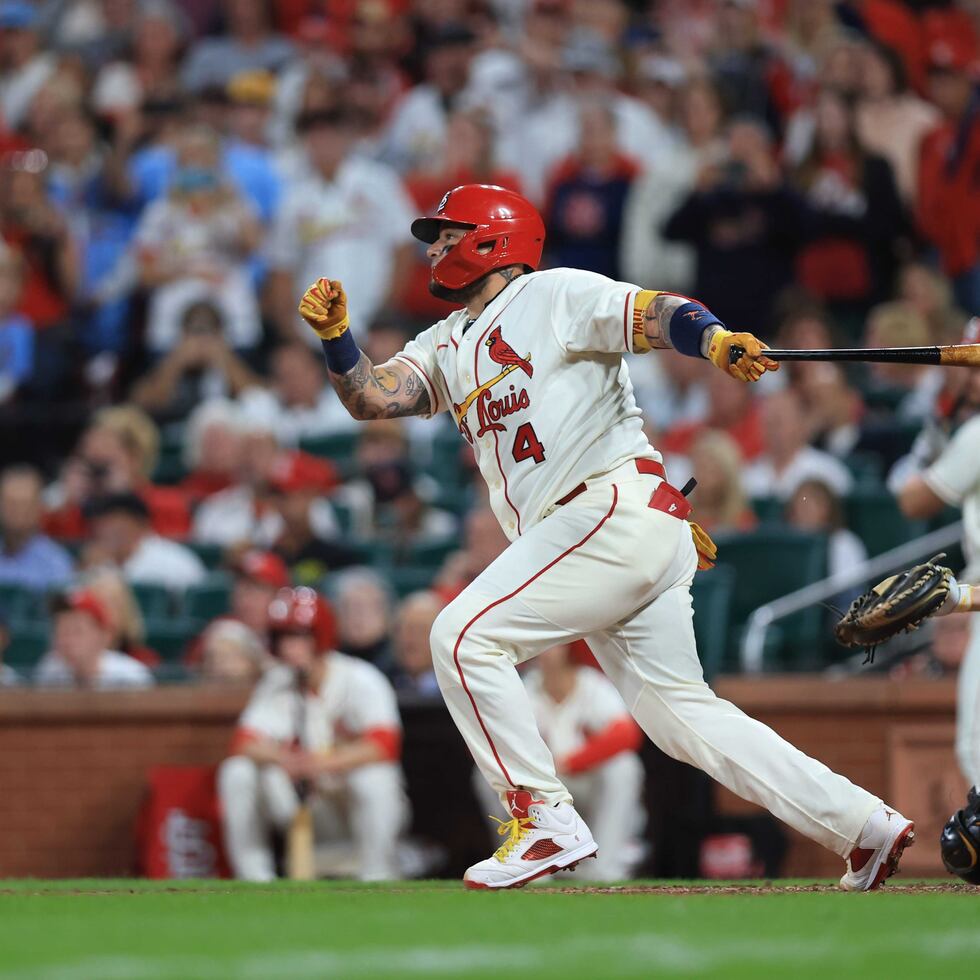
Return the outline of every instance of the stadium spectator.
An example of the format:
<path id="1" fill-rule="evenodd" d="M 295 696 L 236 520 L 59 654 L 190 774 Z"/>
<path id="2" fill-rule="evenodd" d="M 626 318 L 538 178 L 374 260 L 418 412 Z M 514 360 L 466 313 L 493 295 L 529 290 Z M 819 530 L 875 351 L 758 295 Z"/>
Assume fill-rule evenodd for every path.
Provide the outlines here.
<path id="1" fill-rule="evenodd" d="M 260 70 L 238 73 L 229 80 L 226 91 L 229 107 L 227 117 L 227 130 L 229 138 L 263 153 L 268 153 L 272 103 L 275 96 L 276 79 L 269 71 Z"/>
<path id="2" fill-rule="evenodd" d="M 331 838 L 346 840 L 346 856 L 356 858 L 354 875 L 366 881 L 398 878 L 396 843 L 408 815 L 400 768 L 401 726 L 393 690 L 378 668 L 334 650 L 329 626 L 323 625 L 324 601 L 307 588 L 281 592 L 271 607 L 273 653 L 280 662 L 263 676 L 241 718 L 233 745 L 233 755 L 220 766 L 218 777 L 226 847 L 235 877 L 266 882 L 275 878 L 270 832 L 287 828 L 299 804 L 295 783 L 306 780 L 313 808 L 322 813 Z"/>
<path id="3" fill-rule="evenodd" d="M 32 467 L 13 465 L 0 472 L 0 583 L 41 592 L 68 586 L 73 574 L 73 563 L 69 554 L 41 531 L 43 508 L 42 494 L 43 484 L 40 474 Z"/>
<path id="4" fill-rule="evenodd" d="M 150 204 L 142 214 L 135 236 L 141 283 L 150 292 L 146 341 L 149 350 L 157 355 L 173 348 L 178 342 L 185 313 L 191 304 L 207 300 L 220 311 L 227 346 L 243 350 L 256 346 L 261 335 L 260 315 L 256 296 L 250 280 L 249 259 L 260 243 L 260 222 L 250 206 L 221 175 L 218 139 L 203 127 L 186 134 L 178 158 L 179 164 L 166 196 Z"/>
<path id="5" fill-rule="evenodd" d="M 156 584 L 180 591 L 203 580 L 207 571 L 197 555 L 184 545 L 154 533 L 150 525 L 150 513 L 144 501 L 133 492 L 121 492 L 98 498 L 88 507 L 86 515 L 91 523 L 91 538 L 84 549 L 83 562 L 88 567 L 105 562 L 118 566 L 130 583 Z"/>
<path id="6" fill-rule="evenodd" d="M 693 292 L 732 329 L 764 330 L 770 325 L 774 301 L 779 292 L 792 281 L 794 259 L 806 233 L 805 204 L 784 178 L 775 159 L 772 136 L 758 120 L 738 119 L 729 125 L 725 155 L 719 160 L 706 163 L 698 174 L 696 186 L 665 223 L 664 234 L 668 240 L 687 242 L 695 248 L 698 260 Z"/>
<path id="7" fill-rule="evenodd" d="M 392 679 L 396 690 L 432 698 L 441 698 L 432 663 L 430 636 L 433 624 L 445 603 L 432 591 L 419 591 L 406 596 L 400 603 L 396 612 L 393 634 L 393 658 Z"/>
<path id="8" fill-rule="evenodd" d="M 576 151 L 558 166 L 550 179 L 544 216 L 548 228 L 547 247 L 550 264 L 559 267 L 569 266 L 599 273 L 620 280 L 619 250 L 626 197 L 640 169 L 635 162 L 615 149 L 615 119 L 611 105 L 598 102 L 585 102 L 579 108 L 579 136 Z"/>
<path id="9" fill-rule="evenodd" d="M 508 543 L 507 539 L 493 511 L 486 504 L 473 508 L 466 516 L 464 522 L 464 549 L 450 554 L 435 579 L 433 589 L 446 603 L 450 602 L 503 552 Z"/>
<path id="10" fill-rule="evenodd" d="M 745 386 L 724 385 L 725 377 L 716 377 L 717 372 L 710 372 L 706 378 L 707 407 L 703 415 L 679 422 L 665 433 L 657 443 L 663 452 L 677 454 L 687 454 L 694 438 L 705 429 L 713 429 L 725 432 L 735 441 L 743 459 L 747 461 L 755 460 L 763 452 L 764 444 L 763 421 L 760 400 Z"/>
<path id="11" fill-rule="evenodd" d="M 0 6 L 0 110 L 4 127 L 10 130 L 16 130 L 25 119 L 30 104 L 34 96 L 55 71 L 57 59 L 49 52 L 42 50 L 39 32 L 39 14 L 34 4 L 23 0 L 5 0 Z"/>
<path id="12" fill-rule="evenodd" d="M 815 127 L 810 147 L 795 169 L 795 182 L 805 196 L 812 217 L 809 240 L 797 256 L 797 280 L 814 298 L 863 306 L 888 295 L 897 267 L 898 241 L 905 231 L 904 214 L 889 162 L 862 150 L 855 132 L 852 111 L 841 95 L 826 87 L 817 98 L 815 108 Z"/>
<path id="13" fill-rule="evenodd" d="M 410 227 L 415 211 L 396 173 L 384 166 L 354 153 L 354 129 L 350 112 L 337 108 L 304 114 L 299 121 L 312 174 L 287 193 L 269 242 L 269 303 L 277 327 L 284 339 L 309 341 L 310 331 L 299 334 L 296 296 L 309 284 L 325 274 L 344 283 L 353 325 L 368 325 L 384 306 L 394 303 L 409 275 L 414 256 Z"/>
<path id="14" fill-rule="evenodd" d="M 466 90 L 476 37 L 464 23 L 445 23 L 426 33 L 422 57 L 425 80 L 407 92 L 395 108 L 382 141 L 381 157 L 403 173 L 438 168 L 440 158 L 446 150 L 449 113 L 459 105 Z"/>
<path id="15" fill-rule="evenodd" d="M 132 119 L 145 106 L 177 98 L 180 93 L 178 67 L 188 26 L 174 6 L 164 0 L 152 0 L 137 5 L 130 48 L 98 69 L 93 81 L 91 100 L 94 111 L 102 117 Z"/>
<path id="16" fill-rule="evenodd" d="M 7 245 L 21 254 L 24 261 L 24 279 L 17 310 L 40 331 L 59 326 L 66 326 L 71 305 L 77 295 L 80 281 L 80 253 L 65 216 L 48 198 L 43 173 L 47 157 L 40 149 L 9 154 L 0 162 L 0 234 Z"/>
<path id="17" fill-rule="evenodd" d="M 773 497 L 784 502 L 792 498 L 802 483 L 811 479 L 822 480 L 839 496 L 849 493 L 853 480 L 847 468 L 833 456 L 808 444 L 809 423 L 800 397 L 790 389 L 769 395 L 763 402 L 762 413 L 765 450 L 762 456 L 748 465 L 744 473 L 744 484 L 751 497 Z"/>
<path id="18" fill-rule="evenodd" d="M 152 669 L 160 664 L 160 656 L 146 645 L 146 630 L 142 612 L 132 589 L 121 572 L 113 566 L 97 566 L 85 572 L 79 577 L 78 586 L 84 590 L 90 592 L 100 600 L 106 615 L 110 634 L 108 641 L 111 648 L 127 655 Z"/>
<path id="19" fill-rule="evenodd" d="M 10 644 L 10 629 L 2 609 L 0 609 L 0 689 L 21 686 L 23 679 L 17 671 L 4 661 L 4 656 Z"/>
<path id="20" fill-rule="evenodd" d="M 234 556 L 229 563 L 233 578 L 228 611 L 212 620 L 205 629 L 190 644 L 184 655 L 184 664 L 192 668 L 199 668 L 203 657 L 204 638 L 210 628 L 217 624 L 230 621 L 242 624 L 268 648 L 269 607 L 276 593 L 291 586 L 289 571 L 281 558 L 274 553 L 255 549 L 246 549 Z"/>
<path id="21" fill-rule="evenodd" d="M 254 386 L 243 393 L 241 400 L 246 412 L 252 411 L 262 414 L 272 428 L 279 443 L 285 446 L 297 446 L 302 439 L 353 431 L 358 427 L 327 382 L 321 353 L 298 341 L 293 341 L 279 346 L 270 355 L 270 388 Z"/>
<path id="22" fill-rule="evenodd" d="M 680 139 L 660 153 L 648 156 L 646 170 L 632 184 L 624 215 L 624 235 L 621 250 L 621 263 L 627 280 L 635 282 L 657 282 L 663 288 L 684 292 L 693 290 L 695 271 L 695 253 L 689 245 L 668 241 L 664 235 L 664 225 L 692 189 L 696 175 L 724 152 L 722 129 L 724 115 L 718 92 L 709 79 L 692 79 L 679 94 Z"/>
<path id="23" fill-rule="evenodd" d="M 927 321 L 930 335 L 935 343 L 960 342 L 964 313 L 955 307 L 950 283 L 938 270 L 920 262 L 911 262 L 904 265 L 900 273 L 897 298 L 912 307 Z"/>
<path id="24" fill-rule="evenodd" d="M 159 424 L 184 420 L 201 401 L 218 398 L 234 398 L 262 382 L 244 360 L 235 353 L 227 339 L 228 332 L 221 309 L 209 300 L 199 300 L 190 303 L 181 313 L 180 338 L 134 385 L 131 392 L 131 401 L 152 415 Z"/>
<path id="25" fill-rule="evenodd" d="M 900 418 L 921 419 L 932 415 L 936 400 L 944 380 L 944 372 L 935 366 L 887 364 L 868 364 L 867 375 L 867 390 L 887 397 Z M 868 316 L 863 343 L 866 347 L 894 347 L 923 346 L 936 343 L 937 339 L 931 336 L 928 322 L 910 305 L 899 302 L 890 302 L 874 307 Z"/>
<path id="26" fill-rule="evenodd" d="M 198 92 L 208 89 L 224 89 L 231 78 L 244 71 L 265 70 L 275 73 L 285 67 L 294 55 L 293 44 L 273 31 L 270 13 L 272 5 L 262 0 L 223 0 L 221 7 L 227 33 L 221 36 L 202 39 L 193 46 L 181 70 L 181 81 L 188 90 Z"/>
<path id="27" fill-rule="evenodd" d="M 102 601 L 91 591 L 75 591 L 59 597 L 52 606 L 53 625 L 52 648 L 38 663 L 33 682 L 42 687 L 70 687 L 94 689 L 146 688 L 153 685 L 153 676 L 145 665 L 109 646 L 112 631 L 109 616 Z"/>
<path id="28" fill-rule="evenodd" d="M 922 99 L 909 88 L 901 59 L 893 50 L 882 44 L 870 43 L 861 49 L 861 82 L 860 97 L 855 110 L 855 121 L 858 138 L 866 151 L 886 159 L 891 165 L 897 187 L 906 206 L 914 207 L 918 191 L 919 151 L 924 135 L 938 125 L 940 117 L 935 107 Z"/>
<path id="29" fill-rule="evenodd" d="M 285 561 L 295 581 L 308 585 L 317 585 L 325 573 L 350 566 L 357 560 L 357 553 L 342 541 L 334 510 L 324 498 L 337 484 L 336 472 L 329 462 L 299 451 L 279 455 L 269 473 L 269 501 L 279 521 L 269 526 L 270 538 L 263 543 Z"/>
<path id="30" fill-rule="evenodd" d="M 20 389 L 31 381 L 35 371 L 35 339 L 33 325 L 30 320 L 18 311 L 23 284 L 23 261 L 20 253 L 5 245 L 0 245 L 0 405 L 15 399 Z"/>
<path id="31" fill-rule="evenodd" d="M 46 496 L 48 510 L 44 522 L 44 529 L 55 538 L 76 540 L 84 536 L 87 529 L 83 507 L 109 493 L 134 492 L 138 494 L 149 511 L 153 528 L 158 534 L 182 538 L 186 536 L 190 521 L 185 495 L 177 488 L 156 486 L 150 481 L 158 459 L 159 434 L 154 424 L 142 411 L 132 405 L 119 405 L 100 410 L 82 435 L 74 452 L 66 461 L 57 482 L 48 489 Z"/>
<path id="32" fill-rule="evenodd" d="M 962 46 L 937 42 L 930 52 L 929 92 L 932 100 L 938 107 L 944 119 L 922 140 L 919 175 L 918 217 L 921 230 L 938 249 L 944 272 L 951 278 L 957 303 L 970 315 L 980 315 L 980 198 L 976 191 L 976 175 L 980 162 L 980 104 L 971 72 L 970 56 Z"/>
<path id="33" fill-rule="evenodd" d="M 198 506 L 194 514 L 191 536 L 196 543 L 219 545 L 223 547 L 246 546 L 272 539 L 279 524 L 270 506 L 268 484 L 271 470 L 282 451 L 272 431 L 269 418 L 259 412 L 242 410 L 242 451 L 239 469 L 231 486 L 209 497 Z"/>
<path id="34" fill-rule="evenodd" d="M 738 445 L 732 437 L 721 430 L 705 429 L 692 439 L 689 453 L 691 469 L 697 481 L 696 508 L 695 520 L 710 533 L 750 530 L 756 523 L 756 518 L 748 502 L 741 476 L 744 464 Z"/>
<path id="35" fill-rule="evenodd" d="M 201 656 L 200 679 L 206 682 L 253 686 L 273 663 L 262 639 L 244 623 L 229 619 L 220 619 L 207 627 L 201 637 Z"/>
<path id="36" fill-rule="evenodd" d="M 598 825 L 603 839 L 614 844 L 601 852 L 587 872 L 590 881 L 622 881 L 630 878 L 643 853 L 640 837 L 647 821 L 643 804 L 644 770 L 637 752 L 644 737 L 613 685 L 600 671 L 573 663 L 568 646 L 557 646 L 535 657 L 535 667 L 525 675 L 525 684 L 538 727 L 575 802 L 588 816 L 590 827 Z M 489 809 L 498 809 L 499 803 L 483 781 L 474 781 L 480 796 Z"/>
<path id="37" fill-rule="evenodd" d="M 819 478 L 806 480 L 798 486 L 786 507 L 786 521 L 789 526 L 806 531 L 827 534 L 827 571 L 830 576 L 853 568 L 866 560 L 868 556 L 866 548 L 860 538 L 845 526 L 844 512 L 841 499 L 825 481 Z M 841 608 L 846 608 L 861 590 L 855 588 L 835 596 L 832 602 Z"/>
<path id="38" fill-rule="evenodd" d="M 201 501 L 232 486 L 241 470 L 244 447 L 243 425 L 241 413 L 236 403 L 223 399 L 202 402 L 194 411 L 188 420 L 185 432 L 183 461 L 188 473 L 181 484 L 181 488 L 195 506 Z"/>
<path id="39" fill-rule="evenodd" d="M 393 608 L 393 599 L 389 585 L 380 573 L 369 568 L 357 567 L 345 571 L 338 576 L 335 586 L 335 600 L 338 628 L 338 647 L 347 654 L 373 663 L 383 668 L 389 666 Z"/>

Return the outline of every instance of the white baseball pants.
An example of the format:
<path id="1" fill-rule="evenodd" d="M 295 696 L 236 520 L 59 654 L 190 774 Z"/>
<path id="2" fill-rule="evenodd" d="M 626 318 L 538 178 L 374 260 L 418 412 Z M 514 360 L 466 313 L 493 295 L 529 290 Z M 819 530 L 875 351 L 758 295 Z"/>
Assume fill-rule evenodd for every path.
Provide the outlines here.
<path id="1" fill-rule="evenodd" d="M 640 844 L 647 817 L 642 800 L 645 774 L 640 757 L 632 752 L 622 752 L 586 772 L 566 777 L 565 782 L 574 799 L 576 808 L 588 825 L 594 837 L 603 844 L 595 859 L 582 866 L 577 876 L 580 880 L 603 882 L 623 881 L 631 878 L 642 855 Z M 497 796 L 481 775 L 477 773 L 476 788 L 479 801 L 489 809 L 499 809 Z"/>
<path id="2" fill-rule="evenodd" d="M 357 768 L 336 781 L 337 791 L 317 792 L 311 802 L 317 838 L 344 836 L 351 840 L 357 855 L 358 877 L 364 880 L 390 880 L 400 877 L 397 856 L 397 839 L 407 823 L 408 810 L 399 767 L 391 763 L 378 763 Z M 280 766 L 260 765 L 247 757 L 239 755 L 228 758 L 219 767 L 217 784 L 221 804 L 225 847 L 235 878 L 254 881 L 270 881 L 276 878 L 270 835 L 273 830 L 286 831 L 300 804 L 292 781 Z"/>
<path id="3" fill-rule="evenodd" d="M 956 756 L 962 772 L 971 785 L 980 785 L 980 613 L 971 613 L 970 618 L 970 637 L 965 655 L 958 675 L 957 700 Z"/>
<path id="4" fill-rule="evenodd" d="M 880 800 L 796 749 L 767 727 L 716 696 L 706 684 L 696 650 L 690 589 L 698 558 L 686 522 L 647 506 L 660 478 L 639 474 L 631 462 L 589 483 L 587 490 L 524 533 L 438 616 L 432 631 L 432 652 L 437 677 L 448 707 L 481 772 L 498 795 L 518 786 L 549 802 L 572 800 L 570 791 L 557 777 L 552 757 L 539 733 L 516 665 L 559 643 L 583 636 L 646 734 L 667 754 L 700 768 L 741 797 L 761 805 L 795 829 L 844 857 L 851 852 L 865 823 Z"/>

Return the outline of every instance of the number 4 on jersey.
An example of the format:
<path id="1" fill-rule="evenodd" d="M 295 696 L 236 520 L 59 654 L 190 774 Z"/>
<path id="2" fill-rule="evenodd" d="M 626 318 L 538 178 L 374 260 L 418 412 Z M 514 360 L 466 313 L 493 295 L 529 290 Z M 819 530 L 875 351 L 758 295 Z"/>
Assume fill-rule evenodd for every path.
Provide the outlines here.
<path id="1" fill-rule="evenodd" d="M 524 422 L 516 431 L 512 454 L 515 461 L 520 462 L 531 457 L 537 465 L 545 460 L 545 454 L 544 447 L 538 439 L 530 422 Z"/>

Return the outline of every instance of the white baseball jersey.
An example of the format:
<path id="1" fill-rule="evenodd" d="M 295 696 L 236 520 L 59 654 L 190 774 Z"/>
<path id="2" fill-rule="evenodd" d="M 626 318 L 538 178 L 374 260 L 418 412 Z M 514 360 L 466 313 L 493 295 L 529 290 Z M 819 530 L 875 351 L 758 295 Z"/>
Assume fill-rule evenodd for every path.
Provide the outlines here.
<path id="1" fill-rule="evenodd" d="M 382 673 L 370 663 L 336 652 L 329 654 L 326 673 L 318 692 L 301 695 L 297 687 L 295 672 L 286 666 L 278 665 L 269 670 L 258 684 L 239 721 L 240 728 L 287 744 L 298 738 L 303 747 L 311 751 L 322 751 L 377 729 L 400 731 L 401 725 L 393 689 Z"/>
<path id="2" fill-rule="evenodd" d="M 588 738 L 600 732 L 616 721 L 631 717 L 625 704 L 613 684 L 600 672 L 590 667 L 577 667 L 575 687 L 566 699 L 558 703 L 545 691 L 539 670 L 530 672 L 525 681 L 537 725 L 542 737 L 556 759 L 565 759 L 583 747 Z"/>
<path id="3" fill-rule="evenodd" d="M 924 474 L 924 478 L 929 487 L 946 503 L 962 508 L 964 529 L 964 552 L 967 564 L 961 577 L 967 582 L 980 583 L 980 413 L 969 420 L 960 427 L 937 459 Z"/>
<path id="4" fill-rule="evenodd" d="M 491 507 L 511 541 L 542 519 L 557 501 L 582 482 L 634 458 L 662 459 L 646 440 L 623 353 L 633 351 L 634 306 L 640 287 L 581 270 L 557 269 L 523 275 L 507 286 L 469 327 L 466 309 L 457 311 L 419 335 L 396 358 L 411 366 L 424 383 L 434 412 L 450 411 L 474 450 L 479 467 L 489 487 Z"/>

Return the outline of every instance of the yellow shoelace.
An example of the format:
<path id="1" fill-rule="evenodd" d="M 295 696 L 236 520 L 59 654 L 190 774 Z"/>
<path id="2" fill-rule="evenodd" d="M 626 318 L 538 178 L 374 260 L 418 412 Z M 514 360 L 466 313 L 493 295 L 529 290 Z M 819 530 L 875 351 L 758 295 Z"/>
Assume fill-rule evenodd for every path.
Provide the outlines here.
<path id="1" fill-rule="evenodd" d="M 505 821 L 490 815 L 499 825 L 497 833 L 501 836 L 508 836 L 507 840 L 495 851 L 494 856 L 498 861 L 504 862 L 516 844 L 522 840 L 534 826 L 533 821 L 528 818 L 514 818 L 509 821 Z"/>

